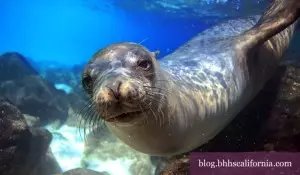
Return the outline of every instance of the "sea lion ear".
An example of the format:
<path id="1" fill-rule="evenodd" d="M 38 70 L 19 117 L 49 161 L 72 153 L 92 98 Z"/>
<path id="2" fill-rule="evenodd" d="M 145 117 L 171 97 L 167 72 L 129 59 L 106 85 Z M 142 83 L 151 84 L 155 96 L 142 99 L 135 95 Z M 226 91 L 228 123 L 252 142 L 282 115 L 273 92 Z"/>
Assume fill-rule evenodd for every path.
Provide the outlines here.
<path id="1" fill-rule="evenodd" d="M 157 58 L 157 56 L 161 53 L 159 52 L 161 51 L 157 50 L 153 52 L 152 53 L 155 58 Z"/>

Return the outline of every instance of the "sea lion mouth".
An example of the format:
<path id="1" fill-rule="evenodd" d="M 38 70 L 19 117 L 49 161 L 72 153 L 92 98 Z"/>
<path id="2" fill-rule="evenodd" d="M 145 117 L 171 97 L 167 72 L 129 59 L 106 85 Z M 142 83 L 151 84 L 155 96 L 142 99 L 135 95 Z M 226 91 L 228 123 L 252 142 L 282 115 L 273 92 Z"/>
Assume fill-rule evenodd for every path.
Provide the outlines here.
<path id="1" fill-rule="evenodd" d="M 142 111 L 134 111 L 136 112 L 131 112 L 123 113 L 117 116 L 113 117 L 110 118 L 106 120 L 107 122 L 116 123 L 127 123 L 137 119 L 141 117 L 142 113 Z"/>

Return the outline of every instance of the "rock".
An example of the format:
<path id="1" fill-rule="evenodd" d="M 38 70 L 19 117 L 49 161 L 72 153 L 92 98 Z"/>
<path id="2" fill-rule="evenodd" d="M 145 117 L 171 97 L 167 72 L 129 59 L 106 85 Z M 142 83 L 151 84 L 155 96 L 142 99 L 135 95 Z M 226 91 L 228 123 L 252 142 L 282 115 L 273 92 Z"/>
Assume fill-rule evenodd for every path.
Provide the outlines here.
<path id="1" fill-rule="evenodd" d="M 36 116 L 40 118 L 40 124 L 45 125 L 55 120 L 60 120 L 62 124 L 65 122 L 68 116 L 68 110 L 69 104 L 67 94 L 63 91 L 57 90 L 53 84 L 40 77 L 36 72 L 29 64 L 24 57 L 19 54 L 15 53 L 7 53 L 2 55 L 0 65 L 2 67 L 0 70 L 0 76 L 3 75 L 3 77 L 0 77 L 0 94 L 11 102 L 24 113 L 32 116 Z"/>
<path id="2" fill-rule="evenodd" d="M 300 68 L 292 67 L 287 67 L 281 84 L 278 91 L 276 102 L 271 111 L 269 116 L 264 124 L 260 130 L 260 135 L 258 135 L 257 144 L 255 147 L 255 150 L 271 151 L 277 151 L 300 152 L 300 108 L 299 110 L 300 102 Z"/>
<path id="3" fill-rule="evenodd" d="M 36 127 L 40 125 L 40 121 L 39 117 L 36 117 L 25 114 L 23 114 L 25 119 L 28 126 L 32 127 Z"/>
<path id="4" fill-rule="evenodd" d="M 206 144 L 193 151 L 200 152 L 204 151 L 209 152 L 240 152 L 263 151 L 275 151 L 300 152 L 300 86 L 300 68 L 289 66 L 283 66 L 278 69 L 278 71 L 266 85 L 263 89 L 243 111 L 221 132 L 213 139 Z M 187 169 L 188 165 L 185 159 L 189 159 L 187 155 L 183 155 L 167 160 L 163 160 L 158 163 L 156 174 L 172 174 L 185 173 L 181 171 Z"/>
<path id="5" fill-rule="evenodd" d="M 31 128 L 27 125 L 24 117 L 18 109 L 5 99 L 1 97 L 0 100 L 0 170 L 1 174 L 10 175 L 30 175 L 38 166 L 42 160 L 44 156 L 45 156 L 52 138 L 51 133 L 44 129 L 35 128 Z"/>
<path id="6" fill-rule="evenodd" d="M 8 81 L 0 83 L 0 94 L 3 94 L 4 97 L 8 99 L 20 109 L 23 113 L 28 114 L 34 116 L 38 116 L 40 119 L 41 125 L 44 125 L 54 120 L 59 119 L 63 124 L 68 116 L 68 103 L 66 95 L 63 91 L 59 91 L 54 88 L 51 84 L 37 76 L 27 76 L 20 80 Z"/>
<path id="7" fill-rule="evenodd" d="M 26 59 L 26 58 L 21 55 L 21 54 L 14 52 L 11 52 L 0 55 L 0 82 L 3 82 L 9 80 L 21 80 L 25 77 L 29 75 L 38 75 L 38 73 L 30 64 Z"/>
<path id="8" fill-rule="evenodd" d="M 168 160 L 166 159 L 161 160 L 156 169 L 155 174 L 156 175 L 188 175 L 189 173 L 189 157 L 184 155 L 185 156 L 180 156 L 172 158 Z"/>
<path id="9" fill-rule="evenodd" d="M 107 173 L 99 172 L 87 169 L 81 168 L 75 168 L 77 169 L 73 169 L 63 173 L 62 175 L 110 175 Z"/>
<path id="10" fill-rule="evenodd" d="M 60 167 L 51 150 L 52 149 L 48 149 L 46 156 L 43 156 L 39 165 L 31 175 L 52 175 L 60 173 L 62 173 L 62 171 Z"/>

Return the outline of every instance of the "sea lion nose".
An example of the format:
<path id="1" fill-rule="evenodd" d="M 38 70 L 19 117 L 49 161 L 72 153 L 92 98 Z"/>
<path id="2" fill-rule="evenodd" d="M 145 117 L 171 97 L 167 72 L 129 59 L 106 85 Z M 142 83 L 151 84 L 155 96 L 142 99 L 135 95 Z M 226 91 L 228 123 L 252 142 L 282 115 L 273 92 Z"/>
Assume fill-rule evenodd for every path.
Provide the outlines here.
<path id="1" fill-rule="evenodd" d="M 108 88 L 113 94 L 116 99 L 119 100 L 121 95 L 120 94 L 120 88 L 122 84 L 123 83 L 119 80 L 118 80 L 114 82 L 109 86 L 108 87 Z"/>

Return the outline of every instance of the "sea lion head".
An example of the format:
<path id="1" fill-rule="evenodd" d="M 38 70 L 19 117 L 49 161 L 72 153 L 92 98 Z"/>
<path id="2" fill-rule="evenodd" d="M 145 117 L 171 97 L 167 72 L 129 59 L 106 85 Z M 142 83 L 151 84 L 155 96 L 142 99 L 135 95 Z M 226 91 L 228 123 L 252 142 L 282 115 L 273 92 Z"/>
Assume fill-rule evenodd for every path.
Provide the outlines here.
<path id="1" fill-rule="evenodd" d="M 153 94 L 151 89 L 155 75 L 157 65 L 156 58 L 157 53 L 153 53 L 139 44 L 126 42 L 127 43 L 119 43 L 108 46 L 96 52 L 83 71 L 82 82 L 83 87 L 89 96 L 94 107 L 98 115 L 108 124 L 131 124 L 142 120 L 145 116 L 148 107 L 152 100 L 155 99 L 155 94 Z"/>

